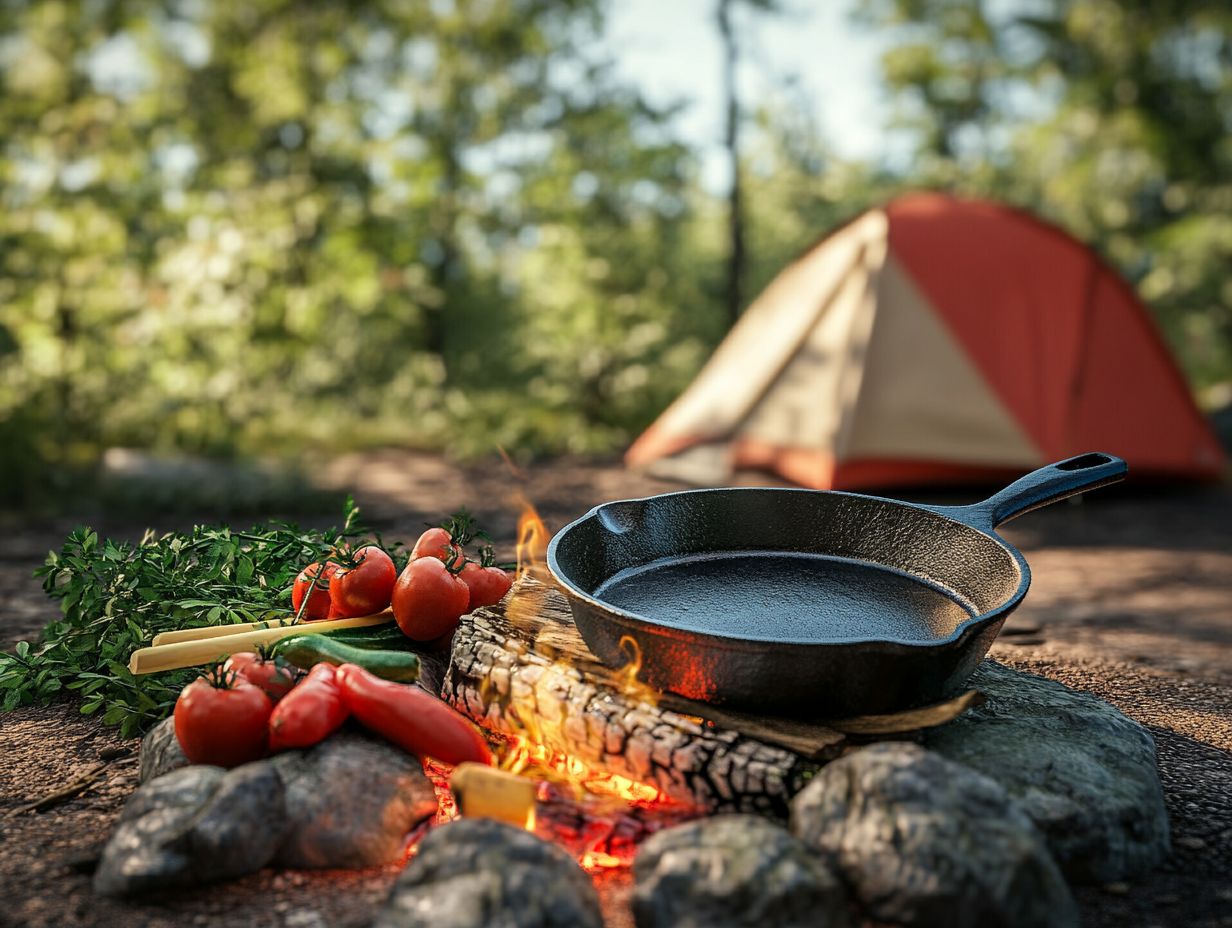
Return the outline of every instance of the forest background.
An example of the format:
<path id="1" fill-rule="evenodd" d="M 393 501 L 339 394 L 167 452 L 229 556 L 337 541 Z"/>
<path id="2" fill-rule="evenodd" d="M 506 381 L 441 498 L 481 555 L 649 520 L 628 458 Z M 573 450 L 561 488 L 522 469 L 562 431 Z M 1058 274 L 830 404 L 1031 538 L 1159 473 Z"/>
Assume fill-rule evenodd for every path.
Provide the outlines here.
<path id="1" fill-rule="evenodd" d="M 703 152 L 680 128 L 691 101 L 652 101 L 619 67 L 604 0 L 380 0 L 364 3 L 238 0 L 15 0 L 0 5 L 0 504 L 28 504 L 83 485 L 110 447 L 227 458 L 273 455 L 302 462 L 317 454 L 392 445 L 467 455 L 609 454 L 624 447 L 688 382 L 746 304 L 781 267 L 829 228 L 905 190 L 931 188 L 1023 205 L 1081 238 L 1119 269 L 1147 302 L 1208 411 L 1232 405 L 1232 7 L 1189 0 L 861 0 L 848 4 L 854 29 L 876 30 L 886 43 L 878 69 L 895 153 L 858 158 L 840 154 L 815 117 L 820 106 L 789 74 L 769 74 L 770 91 L 748 99 L 736 74 L 750 65 L 742 39 L 756 21 L 800 15 L 792 0 L 695 0 L 724 53 L 711 80 L 722 92 L 726 189 L 702 183 Z"/>

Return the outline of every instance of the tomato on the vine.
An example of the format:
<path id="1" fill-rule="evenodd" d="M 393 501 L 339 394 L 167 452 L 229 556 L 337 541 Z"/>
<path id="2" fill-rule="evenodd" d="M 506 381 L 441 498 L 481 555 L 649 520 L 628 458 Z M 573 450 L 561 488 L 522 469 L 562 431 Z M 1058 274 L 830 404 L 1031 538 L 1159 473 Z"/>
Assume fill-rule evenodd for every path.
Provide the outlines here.
<path id="1" fill-rule="evenodd" d="M 331 618 L 332 605 L 330 588 L 334 577 L 340 568 L 335 562 L 328 561 L 323 564 L 319 562 L 314 562 L 303 569 L 296 578 L 292 590 L 292 607 L 295 615 L 299 616 L 301 620 L 310 621 Z M 303 604 L 306 597 L 307 603 Z"/>
<path id="2" fill-rule="evenodd" d="M 394 617 L 404 634 L 416 641 L 430 641 L 453 631 L 468 608 L 469 590 L 466 584 L 449 570 L 438 557 L 427 556 L 410 561 L 395 585 L 392 598 Z"/>
<path id="3" fill-rule="evenodd" d="M 434 557 L 446 563 L 452 558 L 461 558 L 463 549 L 456 545 L 450 531 L 442 527 L 433 527 L 422 533 L 412 549 L 410 557 L 412 561 L 426 557 Z"/>
<path id="4" fill-rule="evenodd" d="M 385 551 L 374 545 L 367 545 L 354 553 L 355 568 L 338 567 L 331 578 L 329 588 L 331 603 L 331 617 L 354 617 L 370 615 L 380 612 L 390 605 L 392 592 L 397 579 L 397 571 L 391 558 Z"/>
<path id="5" fill-rule="evenodd" d="M 259 759 L 266 754 L 269 719 L 274 706 L 268 695 L 259 687 L 216 665 L 209 673 L 186 686 L 179 696 L 174 711 L 174 727 L 177 739 L 186 757 L 193 763 L 211 764 L 228 768 Z"/>
<path id="6" fill-rule="evenodd" d="M 458 575 L 469 589 L 469 609 L 473 610 L 483 606 L 495 605 L 502 599 L 512 586 L 513 574 L 497 566 L 485 566 L 473 561 L 468 561 Z"/>
<path id="7" fill-rule="evenodd" d="M 295 686 L 301 674 L 298 668 L 279 657 L 271 657 L 264 649 L 261 653 L 243 652 L 231 655 L 224 664 L 224 671 L 234 671 L 237 675 L 263 690 L 273 702 L 277 702 Z"/>

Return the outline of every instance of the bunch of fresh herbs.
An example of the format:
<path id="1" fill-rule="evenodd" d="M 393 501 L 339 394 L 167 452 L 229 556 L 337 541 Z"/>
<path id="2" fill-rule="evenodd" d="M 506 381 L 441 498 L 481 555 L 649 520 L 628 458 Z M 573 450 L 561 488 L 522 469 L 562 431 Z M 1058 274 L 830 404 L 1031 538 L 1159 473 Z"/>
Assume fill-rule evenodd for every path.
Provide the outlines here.
<path id="1" fill-rule="evenodd" d="M 4 710 L 31 703 L 44 703 L 71 690 L 81 698 L 83 714 L 102 712 L 104 722 L 118 725 L 125 737 L 142 732 L 169 714 L 181 689 L 199 673 L 194 668 L 135 677 L 127 667 L 130 654 L 160 632 L 211 625 L 260 621 L 288 614 L 292 581 L 304 566 L 369 536 L 358 522 L 358 507 L 348 498 L 342 527 L 323 531 L 301 529 L 290 523 L 272 522 L 238 532 L 224 525 L 198 525 L 189 533 L 148 534 L 137 544 L 100 539 L 95 531 L 82 527 L 71 533 L 60 552 L 51 552 L 38 572 L 46 592 L 60 602 L 62 617 L 46 627 L 38 643 L 19 642 L 13 654 L 0 654 L 0 693 Z M 405 554 L 391 551 L 400 567 Z"/>

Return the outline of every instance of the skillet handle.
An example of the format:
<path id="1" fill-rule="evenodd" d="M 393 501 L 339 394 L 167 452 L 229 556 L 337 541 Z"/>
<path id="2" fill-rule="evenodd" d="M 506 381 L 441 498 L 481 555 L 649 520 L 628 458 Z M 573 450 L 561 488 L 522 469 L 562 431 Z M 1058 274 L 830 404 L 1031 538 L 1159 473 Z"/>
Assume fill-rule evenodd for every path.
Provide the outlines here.
<path id="1" fill-rule="evenodd" d="M 1024 476 L 984 501 L 964 506 L 936 507 L 936 511 L 983 530 L 990 530 L 1023 514 L 1077 494 L 1121 481 L 1129 470 L 1125 461 L 1110 454 L 1091 452 L 1043 467 Z"/>

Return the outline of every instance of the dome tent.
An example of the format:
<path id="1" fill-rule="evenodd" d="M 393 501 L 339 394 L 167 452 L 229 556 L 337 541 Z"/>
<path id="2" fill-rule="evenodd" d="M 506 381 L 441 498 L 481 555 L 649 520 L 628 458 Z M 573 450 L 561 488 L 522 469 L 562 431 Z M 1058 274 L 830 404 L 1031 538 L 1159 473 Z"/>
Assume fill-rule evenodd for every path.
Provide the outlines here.
<path id="1" fill-rule="evenodd" d="M 1223 474 L 1224 454 L 1143 305 L 1124 281 L 1084 244 L 1019 210 L 984 201 L 917 193 L 866 213 L 820 241 L 778 275 L 745 313 L 690 386 L 628 450 L 627 463 L 698 484 L 726 483 L 738 469 L 766 469 L 805 487 L 843 488 L 998 479 L 1088 450 L 1108 451 L 1126 458 L 1133 474 L 1212 480 Z"/>

